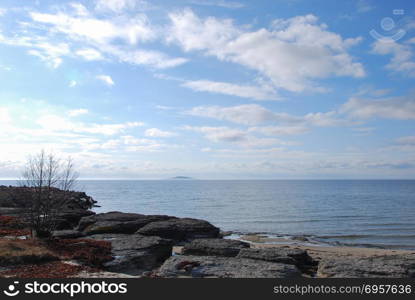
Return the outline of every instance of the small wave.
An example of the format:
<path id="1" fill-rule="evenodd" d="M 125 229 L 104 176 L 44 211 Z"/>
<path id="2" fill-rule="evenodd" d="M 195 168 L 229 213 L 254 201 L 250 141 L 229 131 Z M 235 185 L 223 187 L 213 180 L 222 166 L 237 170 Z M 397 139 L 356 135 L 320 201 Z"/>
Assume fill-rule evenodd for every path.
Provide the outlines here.
<path id="1" fill-rule="evenodd" d="M 369 228 L 364 230 L 364 231 L 377 232 L 391 231 L 398 232 L 411 231 L 415 232 L 415 228 L 413 227 L 411 228 Z"/>
<path id="2" fill-rule="evenodd" d="M 397 223 L 365 223 L 360 225 L 363 226 L 376 226 L 374 227 L 383 226 L 415 226 L 415 223 L 404 223 L 401 222 Z"/>
<path id="3" fill-rule="evenodd" d="M 409 235 L 332 235 L 320 236 L 316 236 L 316 238 L 323 239 L 363 239 L 367 238 L 386 239 L 391 239 L 389 238 L 396 239 L 410 239 L 415 238 L 415 234 L 411 234 Z"/>
<path id="4" fill-rule="evenodd" d="M 389 244 L 369 243 L 348 243 L 336 241 L 335 241 L 327 243 L 332 246 L 336 246 L 357 247 L 367 248 L 384 249 L 405 250 L 415 250 L 415 246 L 414 245 L 396 244 Z"/>
<path id="5" fill-rule="evenodd" d="M 358 239 L 362 238 L 377 237 L 377 235 L 327 235 L 323 236 L 317 236 L 314 238 L 323 239 Z"/>
<path id="6" fill-rule="evenodd" d="M 345 218 L 343 219 L 354 218 L 368 218 L 368 216 L 364 216 L 363 214 L 362 216 L 356 215 L 345 215 L 343 216 L 330 216 L 330 218 L 335 219 L 339 218 L 340 219 Z"/>
<path id="7" fill-rule="evenodd" d="M 336 235 L 318 236 L 307 234 L 298 234 L 292 235 L 271 233 L 233 232 L 232 236 L 228 236 L 225 238 L 236 239 L 240 239 L 244 236 L 251 235 L 257 235 L 270 240 L 265 242 L 269 244 L 292 244 L 308 246 L 318 246 L 331 247 L 335 246 L 358 247 L 384 249 L 394 249 L 415 250 L 415 245 L 397 243 L 382 243 L 381 239 L 392 238 L 397 238 L 396 242 L 401 238 L 404 239 L 410 239 L 415 238 L 415 235 L 403 235 L 399 236 L 391 235 L 387 236 L 371 235 L 360 235 L 356 234 L 344 235 Z M 371 243 L 359 242 L 359 239 L 364 239 L 373 238 L 377 240 Z M 286 240 L 284 241 L 271 241 L 274 238 Z M 356 242 L 349 242 L 355 238 Z M 348 240 L 350 241 L 343 241 Z"/>
<path id="8" fill-rule="evenodd" d="M 262 220 L 252 221 L 249 223 L 260 224 L 279 224 L 298 223 L 308 223 L 327 222 L 331 221 L 330 222 L 333 220 L 321 219 L 313 219 L 311 220 L 282 220 L 278 221 L 272 220 Z"/>

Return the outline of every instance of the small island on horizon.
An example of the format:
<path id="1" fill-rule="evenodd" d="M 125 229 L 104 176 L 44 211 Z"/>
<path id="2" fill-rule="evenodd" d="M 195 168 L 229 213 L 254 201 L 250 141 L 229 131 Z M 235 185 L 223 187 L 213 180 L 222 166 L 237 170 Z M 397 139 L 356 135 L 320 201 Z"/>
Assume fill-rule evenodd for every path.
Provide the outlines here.
<path id="1" fill-rule="evenodd" d="M 191 177 L 185 176 L 176 176 L 168 179 L 173 180 L 194 180 L 196 179 Z"/>

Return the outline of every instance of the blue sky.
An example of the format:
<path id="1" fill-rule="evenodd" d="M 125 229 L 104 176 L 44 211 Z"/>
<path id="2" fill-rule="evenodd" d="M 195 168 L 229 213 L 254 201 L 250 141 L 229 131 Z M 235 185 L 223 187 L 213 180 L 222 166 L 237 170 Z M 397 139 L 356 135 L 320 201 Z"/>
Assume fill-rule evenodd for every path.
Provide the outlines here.
<path id="1" fill-rule="evenodd" d="M 360 0 L 326 1 L 287 0 L 249 1 L 203 0 L 159 1 L 153 0 L 35 1 L 2 0 L 0 7 L 0 178 L 17 178 L 28 155 L 45 148 L 61 156 L 72 155 L 83 178 L 152 179 L 183 175 L 206 179 L 226 179 L 415 178 L 415 4 L 411 1 L 380 1 Z"/>

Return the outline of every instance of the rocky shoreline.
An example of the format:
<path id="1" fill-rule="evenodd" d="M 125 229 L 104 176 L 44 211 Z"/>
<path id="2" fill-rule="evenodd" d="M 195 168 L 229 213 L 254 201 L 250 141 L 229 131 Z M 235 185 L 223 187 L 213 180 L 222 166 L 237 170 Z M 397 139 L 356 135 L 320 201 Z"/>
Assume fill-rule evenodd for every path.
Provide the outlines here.
<path id="1" fill-rule="evenodd" d="M 30 262 L 40 265 L 54 261 L 71 266 L 75 271 L 67 277 L 98 277 L 125 278 L 130 277 L 195 278 L 289 278 L 312 277 L 317 278 L 330 277 L 347 278 L 388 277 L 393 278 L 400 277 L 415 278 L 415 251 L 370 249 L 345 247 L 330 247 L 287 245 L 275 245 L 258 242 L 249 242 L 224 238 L 219 229 L 205 220 L 159 215 L 147 215 L 115 212 L 82 216 L 77 225 L 70 229 L 58 230 L 54 232 L 54 240 L 65 242 L 65 245 L 75 244 L 76 248 L 86 245 L 90 247 L 87 241 L 94 241 L 108 243 L 108 257 L 94 267 L 82 260 L 62 258 L 55 254 L 53 259 L 47 256 L 42 258 L 34 256 L 23 264 L 16 259 L 16 265 L 1 263 L 0 277 L 13 277 L 12 270 Z M 3 236 L 0 240 L 13 240 L 12 236 Z M 23 237 L 13 237 L 19 240 Z"/>
<path id="2" fill-rule="evenodd" d="M 239 240 L 230 238 L 218 228 L 205 220 L 162 215 L 146 215 L 133 213 L 113 212 L 96 214 L 88 209 L 95 202 L 84 194 L 74 194 L 74 203 L 79 203 L 61 212 L 59 225 L 53 233 L 53 238 L 48 240 L 29 240 L 28 231 L 19 224 L 19 207 L 0 207 L 0 277 L 13 277 L 17 278 L 44 277 L 55 278 L 70 277 L 93 278 L 124 278 L 131 277 L 172 278 L 299 278 L 303 277 L 322 278 L 331 277 L 348 278 L 388 277 L 393 278 L 415 278 L 415 251 L 375 249 L 344 247 L 326 247 L 303 244 L 283 244 L 281 239 L 278 244 L 267 243 L 267 239 L 259 235 L 242 236 Z M 88 201 L 86 205 L 82 205 L 82 201 Z"/>

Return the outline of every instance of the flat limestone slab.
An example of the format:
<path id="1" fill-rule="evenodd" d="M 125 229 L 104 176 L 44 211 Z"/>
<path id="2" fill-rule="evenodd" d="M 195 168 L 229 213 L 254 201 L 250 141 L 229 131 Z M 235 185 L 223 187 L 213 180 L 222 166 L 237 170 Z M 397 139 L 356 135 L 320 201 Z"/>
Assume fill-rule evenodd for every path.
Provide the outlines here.
<path id="1" fill-rule="evenodd" d="M 301 273 L 296 266 L 292 265 L 248 259 L 241 259 L 230 257 L 204 256 L 173 256 L 166 261 L 159 269 L 158 276 L 170 278 L 184 277 L 197 278 L 205 278 L 209 277 L 214 278 L 298 278 L 302 277 Z"/>

